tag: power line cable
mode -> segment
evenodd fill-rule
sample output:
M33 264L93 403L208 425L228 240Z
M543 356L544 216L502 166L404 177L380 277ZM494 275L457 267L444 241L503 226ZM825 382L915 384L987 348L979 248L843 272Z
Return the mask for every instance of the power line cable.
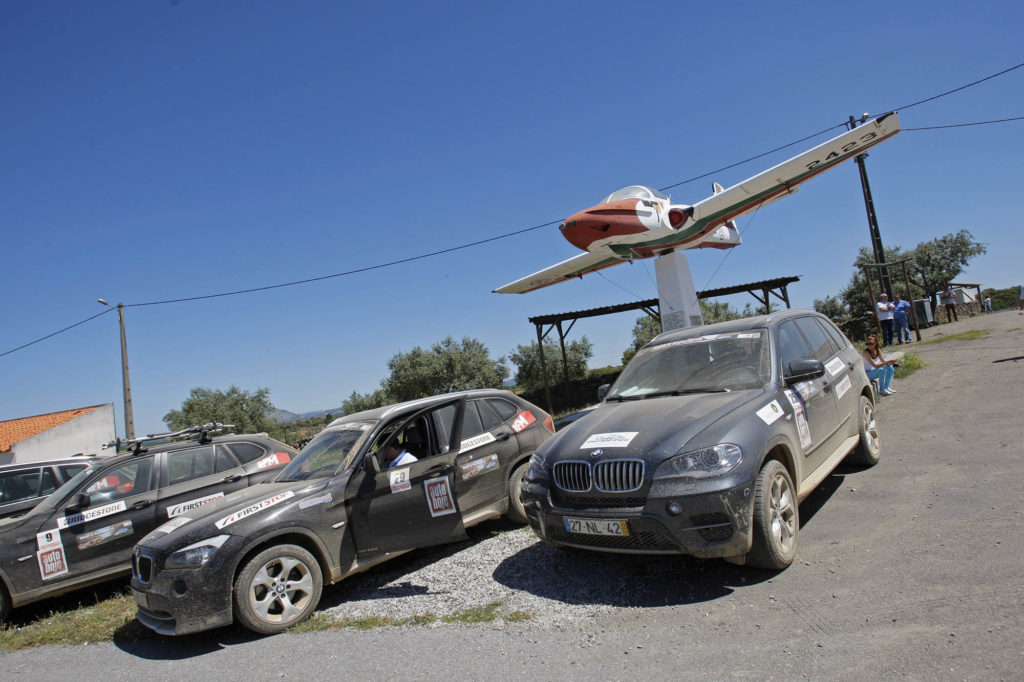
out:
M493 237L429 253L339 273L278 284L207 295L130 304L124 304L124 307L137 307L195 301L257 292L315 282L393 266L444 254L503 239L560 223L561 219L518 230ZM662 188L662 192L747 163L845 126L847 122L843 122L797 140L743 160ZM893 109L905 110L952 94L982 83L1020 68L1024 66L1024 62L1012 67L948 91ZM110 311L107 310L40 338L4 352L0 356L3 357L79 326ZM904 130L925 130L980 125L1018 120L1023 117L983 122L919 128L905 128Z
M81 321L68 326L62 329L20 346L4 352L0 353L0 357L8 355L17 351L28 347L57 335L79 326L96 318L112 312L113 308L109 308L105 310Z
M933 130L953 128L976 126L1024 120L1024 116L1010 118L958 124L952 124L932 126L922 127L902 128L906 131L914 131Z

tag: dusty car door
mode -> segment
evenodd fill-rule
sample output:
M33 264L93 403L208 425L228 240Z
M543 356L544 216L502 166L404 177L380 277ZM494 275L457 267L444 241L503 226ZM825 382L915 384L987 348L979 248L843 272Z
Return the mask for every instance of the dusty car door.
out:
M161 453L158 456L160 486L156 514L159 522L164 522L247 486L247 481L244 469L222 445L208 444L192 448Z
M809 430L809 443L803 443L803 453L806 463L803 469L805 475L814 470L829 454L829 448L823 446L828 442L838 426L838 413L833 395L832 378L827 369L822 376L796 384L790 390L794 391L798 400L802 402ZM781 367L785 375L792 361L799 360L817 359L798 330L794 320L790 320L778 325L778 339Z
M458 540L466 537L455 489L455 459L458 453L451 439L445 440L437 427L439 410L450 409L459 401L399 417L382 427L374 442L366 446L349 482L350 520L357 556L366 557L385 552L400 551ZM382 460L383 447L394 438L418 458L414 463L389 468Z
M519 444L513 429L503 422L484 400L471 400L466 402L462 423L459 451L455 460L456 468L456 493L463 516L505 499L508 468L519 453Z
M128 569L133 545L155 527L155 491L152 455L132 459L100 472L84 484L81 493L71 496L39 529L37 540L39 576L44 583L61 581L119 566ZM78 505L84 499L89 503L84 506Z

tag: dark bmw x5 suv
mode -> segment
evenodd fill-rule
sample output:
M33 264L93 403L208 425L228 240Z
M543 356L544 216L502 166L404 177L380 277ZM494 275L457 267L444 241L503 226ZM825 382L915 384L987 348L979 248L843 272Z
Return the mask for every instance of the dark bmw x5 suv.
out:
M611 388L602 404L548 441L534 455L523 486L523 502L533 530L549 544L615 552L679 553L772 569L788 567L795 555L799 525L799 504L844 458L866 466L879 461L879 439L874 413L874 396L857 351L829 319L810 310L789 310L768 315L664 333L640 350Z

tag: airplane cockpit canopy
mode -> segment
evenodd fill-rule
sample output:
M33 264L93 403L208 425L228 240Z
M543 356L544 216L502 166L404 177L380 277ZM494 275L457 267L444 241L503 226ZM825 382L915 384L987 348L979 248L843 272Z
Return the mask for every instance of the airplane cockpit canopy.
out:
M601 202L603 204L621 200L634 199L643 199L668 200L669 197L657 190L644 186L634 185L618 190L614 192Z

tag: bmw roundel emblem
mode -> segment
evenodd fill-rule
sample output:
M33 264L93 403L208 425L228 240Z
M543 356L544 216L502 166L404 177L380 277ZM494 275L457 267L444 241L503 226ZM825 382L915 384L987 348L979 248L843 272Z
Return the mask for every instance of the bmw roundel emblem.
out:
M599 449L594 449L596 450L591 451L590 456L593 457L598 457L602 455L603 454L603 450Z

